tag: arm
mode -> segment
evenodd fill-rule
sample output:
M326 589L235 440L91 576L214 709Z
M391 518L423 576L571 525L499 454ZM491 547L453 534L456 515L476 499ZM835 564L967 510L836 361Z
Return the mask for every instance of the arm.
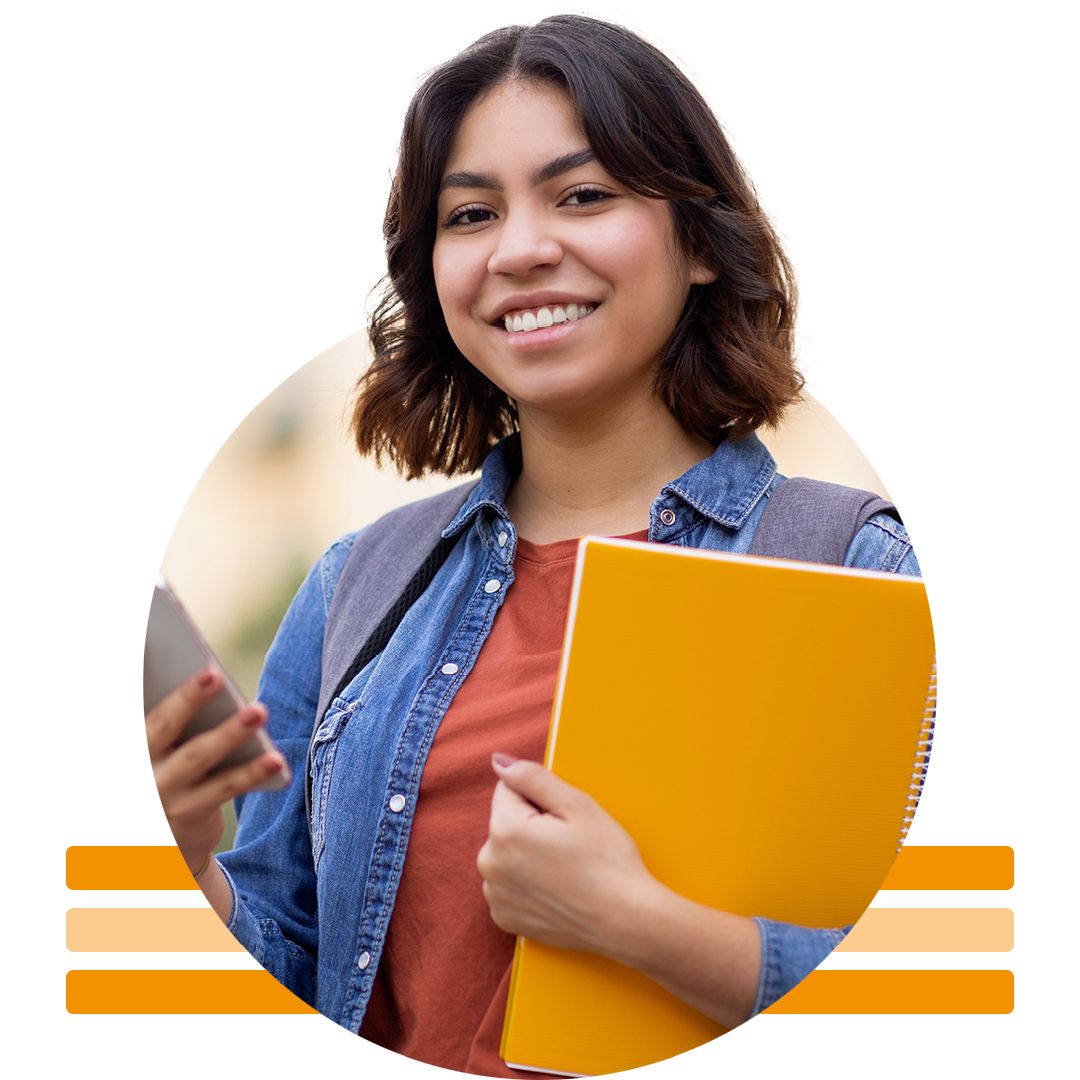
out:
M791 989L817 967L844 938L851 927L822 929L805 927L763 918L755 918L761 941L761 967L759 987L752 1015L766 1008ZM872 516L854 537L846 553L844 566L921 577L920 567L905 527L889 514L880 513Z
M221 806L227 800L246 791L280 771L285 762L279 753L266 753L242 765L211 776L210 769L267 721L266 707L255 703L241 710L220 725L176 747L176 741L197 710L217 693L224 680L219 672L210 667L189 679L147 714L146 723L148 746L158 789L170 828L186 863L212 907L227 924L232 914L231 891L212 853L223 836L224 824Z
M218 858L234 900L229 929L262 966L309 1003L313 1003L319 948L317 882L305 806L304 781L309 743L315 723L321 680L322 647L327 615L339 573L352 545L353 535L335 542L314 565L289 606L266 657L257 695L269 712L267 730L293 770L293 782L281 791L251 791L235 800L238 824L234 847Z
M772 1004L816 967L844 937L847 929L814 929L761 918L748 919L705 907L674 893L651 877L629 835L586 794L569 786L534 762L492 761L499 780L493 799L489 838L477 859L493 919L502 929L555 946L593 951L643 972L696 1009L730 1028ZM884 513L871 518L851 543L845 562L847 566L917 575L920 571L904 527Z
M591 797L567 784L539 764L496 755L492 764L499 779L493 799L489 838L477 858L493 920L504 930L559 947L594 951L640 971L725 1027L734 1027L750 1016L758 996L761 967L761 935L752 920L713 909L681 897L656 880L646 868L631 837Z
M146 720L162 802L184 857L211 905L253 957L305 1000L312 1001L318 948L315 875L304 805L304 775L308 743L315 720L321 674L321 648L327 613L336 580L354 537L346 537L332 545L311 570L286 613L267 657L259 688L260 702L247 707L214 730L174 750L167 723L183 724L155 710ZM204 772L264 722L281 755L268 755L202 782L196 782L200 770ZM234 850L205 861L222 834L221 802L235 798L239 826ZM257 767L279 769L282 756L290 762L295 779L284 791L267 792L250 789L268 774ZM177 708L184 708L181 693L213 694L214 684L201 688L193 686L170 697Z
M875 514L865 523L852 540L845 557L844 566L917 576L921 576L920 568L905 527L888 514Z
M499 778L493 798L489 837L476 860L492 917L500 929L558 947L592 951L642 972L691 1006L726 1027L734 1027L773 1003L811 972L843 938L847 930L815 929L759 918L750 919L707 907L679 895L651 877L630 835L590 797L536 763L495 755L492 764Z

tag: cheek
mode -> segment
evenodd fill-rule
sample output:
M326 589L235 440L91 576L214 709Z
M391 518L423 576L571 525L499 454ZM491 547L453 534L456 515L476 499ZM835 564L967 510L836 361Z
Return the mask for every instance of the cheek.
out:
M433 274L440 307L451 338L458 349L471 363L483 369L477 362L478 350L476 339L477 328L471 315L476 291L466 267L462 266L460 260L442 255L436 250L433 256Z
M674 309L681 314L689 289L688 275L678 265L672 228L665 208L663 217L658 220L650 216L633 227L623 228L612 234L602 248L597 248L597 257L608 269L609 279L621 284L628 296L633 299L635 309L645 318L653 318Z
M437 245L433 253L432 264L433 274L437 295L445 314L449 308L453 292L453 284L454 278L451 272L450 262L445 256L441 255Z
M453 330L455 325L468 318L476 298L475 272L470 262L463 260L452 252L441 252L437 246L433 256L433 273L438 298L448 325Z

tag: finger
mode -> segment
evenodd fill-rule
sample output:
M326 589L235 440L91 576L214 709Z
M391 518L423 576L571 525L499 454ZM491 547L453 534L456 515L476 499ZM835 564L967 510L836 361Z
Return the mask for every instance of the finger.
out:
M492 797L491 816L492 826L497 823L509 824L527 820L539 816L543 811L504 782L498 781L495 786Z
M490 916L493 922L502 930L507 933L524 933L527 925L514 905L506 899L502 891L487 881L483 881L482 886L483 895L488 907Z
M490 838L481 846L476 859L476 867L481 877L484 881L485 894L486 898L486 881L493 876L496 871L496 861Z
M202 706L212 699L221 687L223 680L221 674L215 668L209 667L192 676L164 698L148 712L145 718L148 744L152 760L159 757L175 744L186 726Z
M509 852L519 850L520 844L538 828L543 830L563 823L562 819L552 815L546 815L523 797L500 781L495 785L488 828L488 855L492 868L499 859L509 858Z
M191 738L167 756L154 764L159 786L161 790L191 787L209 774L234 750L248 740L267 720L267 711L261 703L252 703L237 712L217 726Z
M589 798L584 793L564 781L538 763L522 759L514 759L504 754L492 754L492 767L502 783L511 791L541 811L563 817L581 808L583 800Z
M270 778L281 772L285 765L284 757L278 751L269 751L252 760L210 776L195 786L174 796L170 801L168 812L170 817L175 818L201 814L210 809L220 807L223 803L253 790Z

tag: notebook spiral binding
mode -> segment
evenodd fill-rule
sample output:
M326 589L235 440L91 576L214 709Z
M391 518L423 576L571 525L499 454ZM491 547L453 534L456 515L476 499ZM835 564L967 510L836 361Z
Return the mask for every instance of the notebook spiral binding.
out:
M915 763L912 769L912 781L908 788L909 793L904 810L904 817L900 831L900 846L896 851L920 842L914 838L918 827L915 820L915 813L919 804L919 796L922 791L922 769L927 759L927 752L932 740L934 727L934 711L936 706L937 690L935 683L938 665L934 664L927 693L927 703L922 712L922 726L919 730L919 738L915 748Z

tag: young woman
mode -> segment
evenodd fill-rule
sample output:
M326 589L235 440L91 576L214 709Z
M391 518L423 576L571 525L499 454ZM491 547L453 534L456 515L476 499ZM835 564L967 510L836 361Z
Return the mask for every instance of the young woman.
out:
M360 382L353 427L360 451L390 458L403 472L483 473L446 531L455 546L386 646L319 716L322 644L334 588L356 534L332 544L300 590L267 657L259 700L215 731L172 748L191 709L216 690L220 676L208 671L164 701L146 720L162 799L181 851L213 906L260 963L326 1015L385 1046L446 1068L515 1076L497 1057L514 935L601 953L643 972L725 1027L741 1023L803 977L843 936L715 911L677 895L650 876L628 834L589 797L541 767L578 536L593 533L745 553L769 494L783 479L753 429L777 423L802 386L791 355L794 291L781 248L717 122L694 88L665 56L626 30L584 18L562 16L489 34L428 77L409 107L386 222L390 274L372 328L375 362ZM855 536L846 565L918 573L903 527L887 515L874 515ZM275 753L213 777L207 770L268 717L268 728L299 779L283 792L244 794L283 766ZM240 797L235 850L215 860L223 799ZM312 757L310 832L303 783L312 730Z

